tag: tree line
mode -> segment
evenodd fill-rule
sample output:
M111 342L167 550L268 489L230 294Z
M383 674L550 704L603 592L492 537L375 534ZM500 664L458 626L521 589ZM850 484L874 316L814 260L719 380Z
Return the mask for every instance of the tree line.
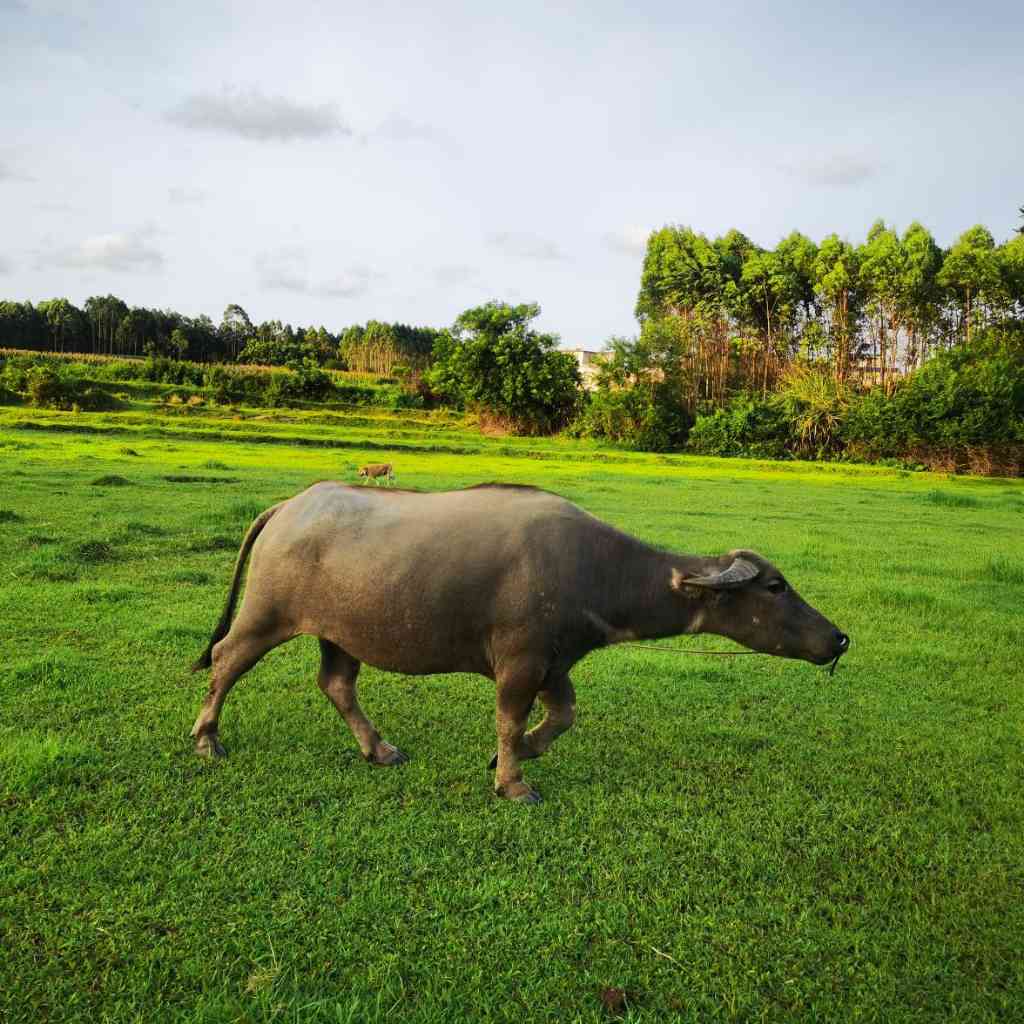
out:
M737 392L770 393L787 367L796 360L827 366L836 380L866 380L889 389L900 374L923 365L933 353L971 342L976 331L1024 317L1024 231L998 246L989 230L979 224L965 231L947 250L940 247L928 229L915 221L902 234L880 220L871 227L864 242L856 246L833 233L818 243L795 231L771 249L760 247L737 229L713 239L684 226L668 226L652 233L647 243L636 310L641 335L630 346L633 362L648 360L655 368L671 360L691 413L708 404L719 406Z
M37 302L0 301L0 345L39 352L78 352L112 356L159 357L207 363L243 363L283 366L314 360L318 365L390 376L405 369L412 375L422 371L429 362L437 329L371 320L364 325L351 325L334 334L323 326L296 327L273 319L254 325L240 304L228 304L218 325L205 315L192 317L173 311L131 306L115 295L89 297L81 309L64 297Z

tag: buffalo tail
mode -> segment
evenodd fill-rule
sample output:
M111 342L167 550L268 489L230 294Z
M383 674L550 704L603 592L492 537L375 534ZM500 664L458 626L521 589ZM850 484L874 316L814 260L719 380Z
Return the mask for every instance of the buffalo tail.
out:
M257 538L271 518L281 508L281 503L270 508L259 515L251 524L243 540L237 558L231 586L224 609L207 646L202 655L190 666L193 672L212 667L212 650L229 632L244 569L250 551Z

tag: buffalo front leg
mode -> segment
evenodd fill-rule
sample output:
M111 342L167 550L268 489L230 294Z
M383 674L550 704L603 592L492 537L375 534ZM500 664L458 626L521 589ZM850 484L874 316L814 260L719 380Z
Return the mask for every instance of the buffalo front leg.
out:
M386 766L402 764L408 761L408 757L395 747L382 739L373 724L361 709L356 698L356 684L360 663L331 641L320 639L321 666L318 678L318 685L345 720L359 746L364 759L372 764Z
M538 692L538 696L546 711L544 719L534 728L524 734L517 750L520 761L538 758L548 750L555 739L571 728L575 722L576 716L574 687L567 676L562 676L546 683L544 689ZM498 763L496 754L488 767L494 769Z

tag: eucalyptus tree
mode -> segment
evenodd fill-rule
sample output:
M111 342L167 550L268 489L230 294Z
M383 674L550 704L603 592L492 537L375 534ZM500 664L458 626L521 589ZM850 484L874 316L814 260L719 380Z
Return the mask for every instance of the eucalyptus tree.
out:
M53 350L63 352L68 348L72 351L81 350L87 331L87 322L83 313L66 298L55 298L37 303L37 308L44 318L50 333Z
M794 349L807 338L811 350L817 340L816 335L820 335L817 300L814 284L814 266L817 255L817 246L811 239L796 230L777 244L775 251L780 275L780 285L785 291L786 308L790 310L790 319L786 327L789 333L789 341Z
M750 249L742 266L739 287L742 321L757 333L762 340L762 364L758 384L766 394L773 378L792 352L801 314L809 301L813 301L813 287L806 271L808 264L813 267L813 257L800 236L794 234L776 250Z
M119 324L128 311L128 306L124 301L113 295L89 297L83 306L90 325L93 352L113 354Z
M942 320L941 293L937 278L942 265L942 251L935 241L930 231L915 221L906 230L901 241L903 260L898 279L897 299L898 319L908 333L907 362L910 367L923 365Z
M724 400L728 385L731 359L731 316L742 258L750 243L736 231L712 243L707 237L685 226L668 226L650 235L636 308L641 324L641 340L649 333L675 337L681 371L677 382L685 389L679 398L689 409L699 401L718 402ZM660 341L652 350L664 351L664 345ZM660 322L669 320L677 321L671 325Z
M704 236L687 227L669 226L653 233L649 239L641 276L641 285L636 307L636 315L641 321L649 317L671 314L687 316L717 314L721 308L724 286L722 259L715 246Z
M219 333L225 352L232 360L236 360L247 342L253 335L253 326L249 317L245 310L239 304L229 304L225 309L219 329Z
M7 346L43 352L48 346L49 332L45 317L31 302L0 301L0 343Z
M120 321L116 333L116 347L121 354L142 355L154 350L159 338L158 323L153 311L144 307L132 307Z
M864 291L866 313L871 330L872 348L877 356L880 381L884 389L891 380L898 355L900 296L900 282L905 270L906 255L896 231L878 219L869 231L865 243L859 250L860 278Z
M963 233L946 254L937 280L954 298L958 305L959 321L966 343L970 344L972 332L975 322L983 323L990 312L989 306L998 299L1001 283L1000 268L993 237L985 226L976 225Z
M1001 246L997 251L1001 281L1001 290L1005 315L1012 318L1024 319L1024 230Z
M812 271L814 288L818 298L819 308L825 316L824 329L829 342L830 358L836 378L844 381L848 375L851 359L858 354L856 342L861 314L862 300L859 279L859 259L855 247L833 234L824 239L818 249Z

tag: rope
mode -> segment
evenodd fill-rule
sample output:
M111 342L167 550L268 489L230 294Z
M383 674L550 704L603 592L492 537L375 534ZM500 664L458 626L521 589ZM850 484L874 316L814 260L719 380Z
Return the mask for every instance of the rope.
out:
M723 651L701 650L685 650L657 645L644 644L632 642L626 642L618 646L626 646L654 650L682 655L693 655L729 657L747 655L757 655L765 652L749 651ZM833 676L841 655L840 653L831 662L829 668L829 676Z
M702 650L686 650L656 645L644 644L632 642L626 642L618 646L625 646L656 650L671 653L685 655L726 656L756 655L762 652L750 651L724 651Z

